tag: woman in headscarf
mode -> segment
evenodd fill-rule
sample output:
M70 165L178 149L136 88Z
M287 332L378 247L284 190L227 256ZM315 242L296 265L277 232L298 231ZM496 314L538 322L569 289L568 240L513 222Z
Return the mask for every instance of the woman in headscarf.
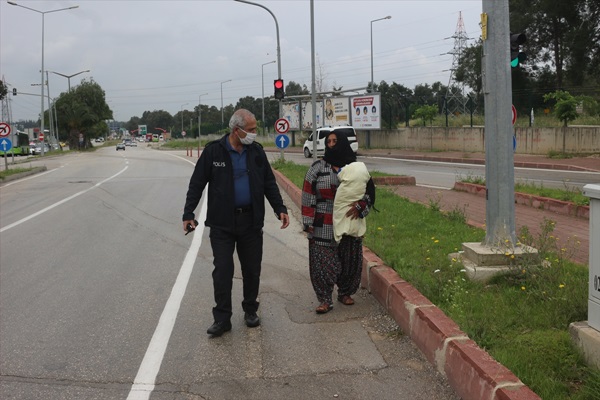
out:
M337 285L337 300L348 306L354 304L352 297L359 288L362 268L362 228L351 222L346 227L341 221L338 232L338 244L334 230L334 203L336 199L336 193L340 187L340 173L345 178L341 180L353 185L348 190L343 202L339 202L335 220L348 222L366 217L375 201L375 187L367 171L367 179L364 183L366 168L363 163L357 163L355 155L345 134L333 131L327 137L324 158L313 163L306 174L302 191L302 222L309 241L309 266L311 281L319 303L316 312L320 314L326 313L333 308L332 299L334 286ZM362 195L355 200L350 199L356 195L357 186L362 188Z

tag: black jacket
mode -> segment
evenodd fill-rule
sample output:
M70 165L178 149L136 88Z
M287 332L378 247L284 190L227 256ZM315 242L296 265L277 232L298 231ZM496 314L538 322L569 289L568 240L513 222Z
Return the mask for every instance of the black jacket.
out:
M190 181L182 220L193 220L195 210L199 202L205 187L208 183L208 206L205 226L231 231L234 227L234 189L232 161L226 143L229 135L225 135L220 139L207 144L196 165ZM280 213L287 213L287 209L284 204L272 170L266 155L261 145L254 143L246 147L247 155L247 166L249 177L253 212L254 226L258 230L264 226L265 204L264 197L266 197L278 219Z

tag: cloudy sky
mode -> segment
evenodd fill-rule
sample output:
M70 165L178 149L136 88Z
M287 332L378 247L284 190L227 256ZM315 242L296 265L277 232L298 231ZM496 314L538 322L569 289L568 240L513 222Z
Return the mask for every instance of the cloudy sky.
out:
M263 75L265 97L273 94L272 82L277 76L277 63L266 64L277 59L276 26L273 18L264 8L231 0L146 1L140 0L98 0L38 1L14 0L17 4L45 12L73 6L78 8L44 14L44 65L46 70L69 76L90 69L70 79L72 88L84 78L93 78L105 90L107 100L116 120L125 121L146 111L165 110L173 114L183 109L192 109L200 102L220 108L221 104L235 104L240 97L249 96L260 98ZM466 34L474 39L480 36L479 20L482 7L481 0L459 1L445 0L427 1L314 0L314 42L318 60L317 73L322 79L325 90L334 86L349 89L366 87L371 75L371 25L373 29L374 81L398 82L412 89L418 83L449 82L455 33L461 12ZM10 87L24 93L40 94L42 39L42 14L0 1L0 75ZM282 79L311 87L311 8L309 0L253 1L270 9L277 19L279 27ZM13 121L39 118L40 96L10 95ZM50 96L55 97L68 89L68 78L50 73L49 78ZM370 22L389 15L393 18Z

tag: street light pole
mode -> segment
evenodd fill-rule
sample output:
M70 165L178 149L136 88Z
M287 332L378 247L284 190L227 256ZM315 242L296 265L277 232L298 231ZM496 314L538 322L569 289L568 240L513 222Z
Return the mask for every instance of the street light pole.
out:
M282 79L281 76L281 57L280 46L279 29L278 22L273 12L266 7L260 4L245 0L233 0L235 1L244 3L260 7L264 9L271 14L275 22L276 28L276 34L277 46L276 53L277 57L278 73L278 79ZM279 117L283 116L282 115L282 102L283 101L279 100Z
M274 60L269 62L262 64L261 69L262 82L261 86L262 92L262 117L263 131L263 135L265 135L265 106L264 85L264 66L270 64L277 62Z
M58 9L46 11L42 11L18 4L12 1L8 1L8 4L19 7L27 9L41 14L42 18L42 40L41 73L41 115L40 113L41 126L40 128L41 134L44 134L44 75L44 26L45 14L66 10L78 8L80 6L73 6L65 8ZM41 156L44 156L44 147L42 142L41 151Z
M48 71L50 72L67 78L68 80L68 92L72 91L71 90L70 82L70 78L71 78L78 75L83 73L90 72L89 68L88 70L81 71L77 73L71 75L67 75L53 71Z
M231 79L221 82L221 112L222 118L221 125L221 129L223 129L224 124L224 120L223 103L223 84L229 82L231 82Z
M370 31L371 47L371 87L371 91L374 91L374 82L373 61L373 22L379 21L387 19L391 19L391 16L388 15L388 16L370 21L371 33Z
M185 138L185 135L183 135L183 106L190 104L188 103L184 103L186 104L182 104L180 108L181 120L181 129L182 137Z
M209 93L206 93L199 95L199 99L198 118L198 132L199 130L198 139L200 145L201 127L201 98L203 95L207 95Z

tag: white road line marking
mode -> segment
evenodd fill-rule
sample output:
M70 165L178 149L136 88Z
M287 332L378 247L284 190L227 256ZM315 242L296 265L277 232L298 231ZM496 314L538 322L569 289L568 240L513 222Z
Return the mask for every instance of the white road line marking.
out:
M184 260L169 298L161 315L159 321L141 364L130 391L127 400L148 400L155 386L156 377L159 371L177 316L192 270L200 248L204 229L203 223L200 224L194 232L192 242ZM207 195L205 194L202 200L200 212L198 220L203 221L206 219L206 203Z
M29 216L4 227L0 229L0 233L19 225L40 215L52 209L73 199L92 190L109 181L126 171L129 167L127 166L114 175L106 179L99 182L93 186L87 189L74 194L41 210Z
M33 175L29 177L19 179L12 182L9 182L1 187L5 187L18 183L32 179L51 173L56 171L60 168L64 168L64 165L57 168Z

